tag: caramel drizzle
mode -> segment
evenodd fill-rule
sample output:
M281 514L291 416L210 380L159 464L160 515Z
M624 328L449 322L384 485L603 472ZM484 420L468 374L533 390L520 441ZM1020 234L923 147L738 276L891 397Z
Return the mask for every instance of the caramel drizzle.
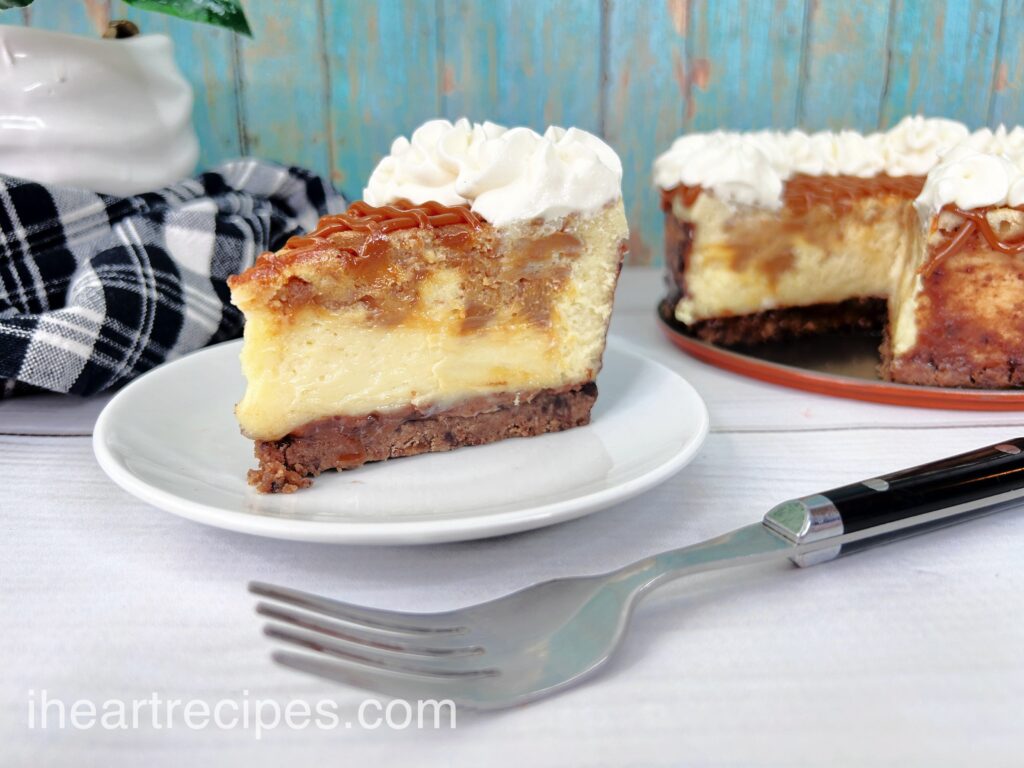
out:
M913 176L895 177L880 175L865 178L850 176L835 176L796 174L786 182L782 199L787 212L800 215L817 205L822 204L841 209L848 208L856 199L875 194L886 193L909 199L917 197L923 187L925 177ZM680 198L685 207L692 207L703 190L700 186L679 185L669 190L661 190L662 210L670 210L673 198Z
M978 231L992 249L1005 254L1014 255L1024 253L1024 239L1013 242L1001 240L992 228L986 214L996 207L992 206L980 209L966 210L954 205L947 205L941 210L947 210L965 219L965 223L947 243L935 252L932 258L922 271L922 276L928 278L937 268L941 262L960 252L966 245L972 234ZM938 217L936 215L932 227L937 227ZM1019 206L1016 210L1024 210Z
M816 205L825 204L841 210L847 208L857 199L876 194L890 194L909 199L915 198L920 194L925 181L924 177L914 176L893 177L883 174L865 178L852 176L815 176L797 173L786 182L783 194L783 202L786 209L797 214L803 214Z
M291 237L285 247L294 250L307 250L322 243L335 234L348 231L364 232L368 235L366 242L378 240L387 234L398 230L414 228L435 228L458 224L464 224L474 229L479 229L484 221L465 206L446 206L434 201L416 204L406 199L400 199L392 205L372 206L362 200L352 203L346 212L322 217L315 230L306 235Z
M697 186L677 185L671 189L661 189L661 206L664 211L670 210L674 198L678 197L682 200L684 207L691 207L695 204L697 199L703 191L702 186Z

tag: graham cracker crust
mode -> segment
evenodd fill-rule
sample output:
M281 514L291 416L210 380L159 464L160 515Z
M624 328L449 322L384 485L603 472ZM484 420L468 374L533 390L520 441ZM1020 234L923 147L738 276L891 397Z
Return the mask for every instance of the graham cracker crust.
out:
M860 333L878 333L884 328L886 317L886 300L881 298L854 298L842 302L769 310L740 316L708 319L687 325L675 321L680 328L703 341L723 346L749 345L819 334L843 332Z
M884 379L903 384L950 388L985 389L1010 389L1024 387L1024 366L1014 354L974 354L948 349L936 348L895 359L892 354L889 334L887 329L881 348L880 376Z
M260 466L248 473L248 483L262 493L290 493L310 485L314 476L331 469L343 470L357 467L366 463L430 452L448 451L460 447L486 444L507 438L533 436L588 424L592 407L598 395L594 381L568 388L539 390L531 393L510 394L480 398L440 412L424 413L411 406L396 412L370 414L364 417L335 417L312 422L275 441L255 441L255 454Z

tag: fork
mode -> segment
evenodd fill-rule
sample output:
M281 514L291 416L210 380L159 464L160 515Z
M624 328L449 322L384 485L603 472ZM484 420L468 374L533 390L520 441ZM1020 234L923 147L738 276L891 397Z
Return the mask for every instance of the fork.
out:
M595 673L619 646L638 599L663 582L698 572L788 558L801 567L825 562L867 547L996 511L1024 498L1024 437L949 458L782 503L767 512L762 521L701 543L659 554L607 574L551 580L482 604L440 613L410 613L362 607L283 587L252 581L249 591L267 600L258 602L256 612L271 621L264 628L265 635L312 653L277 650L272 658L284 666L363 689L406 700L447 699L460 706L487 710L516 705L559 691Z

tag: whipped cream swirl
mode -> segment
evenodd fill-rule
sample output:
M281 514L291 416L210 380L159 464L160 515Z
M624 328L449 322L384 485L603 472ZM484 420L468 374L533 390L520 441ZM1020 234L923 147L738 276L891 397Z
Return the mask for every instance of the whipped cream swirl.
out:
M1024 156L1024 127L1018 126L1008 131L1004 125L1000 125L994 130L987 128L982 128L972 133L964 140L963 144L978 151L993 154L1003 155L1012 158Z
M810 136L810 144L812 151L822 162L825 175L842 175L866 178L885 172L885 164L882 135L878 134L865 136L850 129L837 132L821 131Z
M956 121L939 118L927 119L919 115L906 117L884 134L883 147L885 158L885 172L891 176L925 176L938 163L941 156L969 136L966 126Z
M781 205L782 178L778 164L783 162L783 155L775 137L768 132L746 135L717 131L705 134L691 134L677 139L669 150L657 159L654 166L655 182L661 187L667 189L678 185L701 186L712 191L722 199L741 204L774 208Z
M593 213L621 196L622 165L616 153L598 137L576 128L549 127L543 136L527 128L508 128L488 122L477 124L463 118L453 123L446 120L431 120L415 130L410 138L400 137L393 142L389 156L380 161L370 177L362 198L371 205L386 205L405 198L415 203L434 201L447 205L465 204L496 227L517 221L560 218L572 213Z
M941 163L930 172L921 193L915 201L915 205L922 219L931 218L949 203L966 210L990 206L1024 206L1024 156L1013 157L980 150L965 141L944 155Z

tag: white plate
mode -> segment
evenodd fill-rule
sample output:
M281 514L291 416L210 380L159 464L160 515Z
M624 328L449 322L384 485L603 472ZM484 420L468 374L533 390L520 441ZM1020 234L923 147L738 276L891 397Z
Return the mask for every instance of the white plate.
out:
M246 533L288 539L357 544L405 544L455 541L523 531L582 516L640 493L667 479L695 456L707 434L708 416L704 402L690 385L672 370L643 356L625 342L610 338L591 425L558 433L365 465L355 470L322 474L311 487L293 494L260 495L246 484L246 471L255 464L251 442L241 436L232 410L245 388L238 361L239 340L200 351L153 370L119 392L101 413L94 432L94 450L100 466L122 488L156 507L199 522Z

